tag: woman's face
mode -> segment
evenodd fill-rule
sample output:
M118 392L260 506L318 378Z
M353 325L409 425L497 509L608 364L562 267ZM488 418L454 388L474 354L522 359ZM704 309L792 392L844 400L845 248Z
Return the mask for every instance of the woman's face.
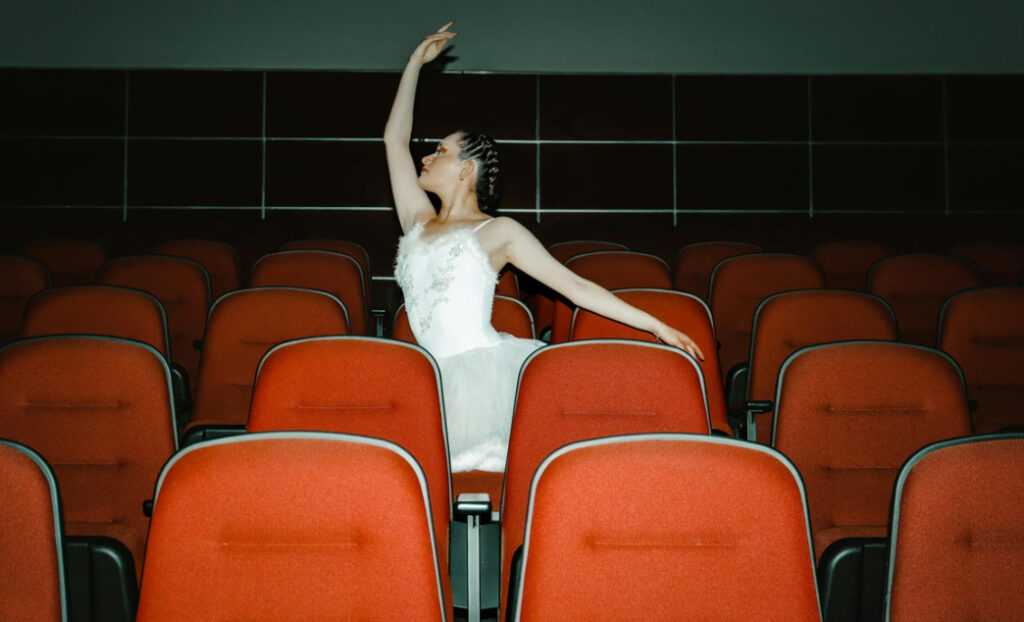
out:
M458 144L460 137L460 133L453 133L444 138L437 146L435 152L422 158L422 165L418 181L420 187L436 193L445 191L458 183L458 178L466 164L458 158L459 150Z

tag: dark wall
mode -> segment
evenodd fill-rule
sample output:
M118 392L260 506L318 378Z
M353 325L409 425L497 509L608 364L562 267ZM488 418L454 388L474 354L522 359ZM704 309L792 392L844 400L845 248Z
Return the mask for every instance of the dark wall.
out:
M527 223L545 241L586 237L614 239L670 258L682 243L707 239L750 240L778 250L803 250L815 240L865 236L893 241L902 249L937 248L965 239L1019 239L1024 206L1024 76L731 76L468 74L426 72L420 84L413 151L417 157L432 150L434 141L459 127L478 128L495 135L503 151L504 213ZM289 71L165 71L0 69L0 206L4 206L3 246L59 231L104 239L115 252L143 250L157 239L182 235L223 238L239 245L244 257L269 251L288 239L330 235L358 240L371 250L377 275L388 275L398 229L393 215L381 135L399 74Z

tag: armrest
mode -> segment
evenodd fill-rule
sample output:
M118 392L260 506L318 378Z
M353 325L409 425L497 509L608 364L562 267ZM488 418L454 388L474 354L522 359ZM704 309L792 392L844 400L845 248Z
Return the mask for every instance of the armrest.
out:
M745 407L745 409L748 414L761 414L772 411L773 407L773 402L769 401L747 401Z
M383 308L373 308L369 311L375 322L375 335L378 337L384 337L384 321L387 314L387 309Z
M138 590L134 561L127 547L119 541L108 537L94 536L66 536L64 542L65 564L65 576L70 620L101 620L105 622L130 622L134 620L138 601Z
M490 522L492 513L490 496L486 493L460 493L456 501L453 516L454 520L461 522L468 522L469 517L477 517L480 523L483 524Z

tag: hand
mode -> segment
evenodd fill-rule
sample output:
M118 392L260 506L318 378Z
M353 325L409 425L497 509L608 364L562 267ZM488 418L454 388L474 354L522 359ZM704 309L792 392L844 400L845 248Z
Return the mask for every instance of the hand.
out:
M447 29L453 25L454 21L449 21L435 33L426 36L413 52L410 59L418 62L423 65L432 61L440 54L447 41L457 36L456 32L447 32Z
M655 334L656 338L668 345L684 350L702 362L705 360L702 352L696 342L685 333L661 323L661 326Z

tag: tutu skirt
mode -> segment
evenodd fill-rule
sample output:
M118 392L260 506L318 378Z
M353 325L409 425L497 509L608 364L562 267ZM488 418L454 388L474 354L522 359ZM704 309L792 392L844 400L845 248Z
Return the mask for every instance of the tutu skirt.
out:
M478 471L504 471L511 423L520 369L531 353L545 344L541 341L517 338L501 332L500 339L495 345L468 350L454 355L436 359L440 371L452 472Z

